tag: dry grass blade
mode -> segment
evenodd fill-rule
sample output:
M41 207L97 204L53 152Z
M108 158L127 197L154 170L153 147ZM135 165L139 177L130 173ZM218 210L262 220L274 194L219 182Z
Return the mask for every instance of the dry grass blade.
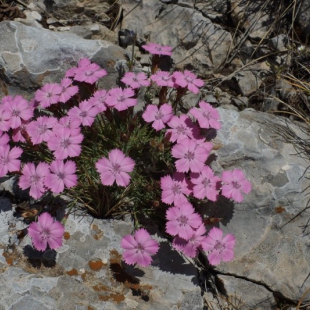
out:
M301 306L302 301L303 301L306 296L310 291L310 287L309 289L307 289L300 299L296 307L296 310L299 310Z

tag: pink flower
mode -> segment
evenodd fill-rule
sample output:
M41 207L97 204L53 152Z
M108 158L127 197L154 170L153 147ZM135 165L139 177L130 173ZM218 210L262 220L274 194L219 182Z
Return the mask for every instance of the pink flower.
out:
M167 123L172 118L173 114L171 105L167 104L162 104L159 109L156 105L148 105L145 111L142 116L145 121L148 122L153 122L152 127L157 131L161 130L161 129L165 128L165 123Z
M115 180L117 185L126 187L129 183L130 179L128 172L132 172L136 163L129 157L125 157L125 155L120 149L114 149L109 152L108 159L104 157L97 161L96 166L97 170L100 174L101 181L103 185L111 186Z
M28 135L26 131L26 128L29 123L29 121L23 121L22 119L22 122L20 126L12 130L12 140L15 142L24 142L26 141L24 135Z
M190 109L189 113L190 113L198 120L200 128L209 128L220 129L221 125L219 121L220 116L217 110L214 108L208 103L204 101L200 101L199 104L200 109L199 109L195 107L191 109Z
M209 251L209 254L207 255L210 265L219 265L222 259L225 263L234 259L234 254L233 249L235 245L235 237L231 234L227 234L223 239L223 230L213 227L206 238L202 243L202 247L205 251Z
M192 205L188 202L184 202L174 207L170 207L166 212L166 219L168 220L166 224L166 232L173 236L179 235L182 239L188 240L192 237L194 233L194 229L198 228L202 224L202 220L199 214L195 212L195 210Z
M67 158L68 157L75 157L81 154L81 147L80 143L81 143L83 139L83 135L81 134L73 134L69 128L60 128L54 135L47 143L49 149L53 151L54 151L54 155L56 159L58 159L62 160Z
M77 176L75 175L76 169L76 164L72 161L68 160L65 164L62 160L54 160L50 165L50 173L46 176L45 181L45 185L50 188L53 193L59 193L63 192L65 187L70 188L76 185L77 183Z
M185 175L180 173L175 173L172 178L168 175L164 177L161 178L161 185L162 193L161 197L162 201L168 204L172 204L173 203L177 206L183 203L184 203L188 202L186 197L184 195L188 195L192 192L190 191L188 182L185 178Z
M29 163L25 164L22 170L22 175L20 176L19 183L19 187L22 189L26 189L30 187L30 196L34 198L35 199L39 199L46 191L46 189L44 185L44 181L46 176L49 172L49 166L47 163L41 162L36 166L38 167L35 167L34 163Z
M187 240L184 239L179 237L178 235L174 238L173 243L173 247L180 251L189 257L193 258L197 256L198 249L201 249L204 242L206 238L207 237L203 235L207 232L206 231L204 224L202 224L196 229L194 229L194 234Z
M206 148L198 145L195 139L184 138L181 142L173 146L171 153L174 158L179 158L175 163L176 168L178 172L187 172L190 170L193 172L199 172L202 170L209 155L209 153Z
M72 86L72 80L68 78L63 78L60 84L62 90L59 97L59 102L61 102L65 103L72 97L76 94L77 94L79 90L77 86Z
M78 67L71 68L66 71L65 77L74 77L79 68L85 68L91 64L91 61L87 58L83 58L81 59L80 59L78 63Z
M151 75L151 80L155 82L158 86L163 86L174 87L174 84L173 77L169 72L163 71L159 71L155 74Z
M38 222L33 222L29 225L28 229L28 233L32 240L33 245L37 250L42 251L46 250L47 245L52 249L59 249L62 245L62 239L65 229L63 225L59 222L53 220L52 216L49 213L45 212L38 217Z
M62 92L62 87L57 84L53 83L51 84L45 84L41 89L37 90L35 95L35 99L40 103L41 107L46 108L53 104L59 103L60 95Z
M109 107L113 107L119 111L122 111L128 109L128 108L136 105L137 103L137 99L133 98L129 98L135 95L135 93L133 89L129 88L124 89L120 88L111 88L113 89L109 90L107 100L106 98L106 103Z
M5 175L9 172L18 171L20 168L21 161L18 159L24 151L19 147L13 147L11 150L9 145L3 145L5 146L0 146L0 177L1 177Z
M9 143L10 139L10 136L9 138L8 134L1 132L0 133L0 146L5 146Z
M146 45L142 45L143 48L151 54L156 55L164 55L171 56L172 54L172 47L168 46L164 46L159 44L153 43L152 44L151 42Z
M242 193L243 191L246 195L247 194L251 191L251 183L247 180L246 180L244 175L242 171L238 169L236 169L232 171L224 171L222 175L222 195L237 202L241 202L243 201L243 197Z
M217 186L220 181L220 177L214 176L214 173L210 167L206 166L201 170L200 175L196 174L192 174L191 177L191 182L194 184L193 189L193 196L199 199L203 199L206 198L212 201L216 201L218 196L219 190L217 190Z
M47 142L53 135L53 134L52 130L56 123L57 123L57 119L53 117L41 116L39 117L38 117L36 121L32 121L27 125L26 130L30 137L33 144L39 144L42 142Z
M11 127L11 121L10 119L12 115L10 111L7 109L6 109L4 105L1 105L0 108L0 131L9 131L9 130Z
M145 73L141 72L137 73L131 72L127 72L121 80L121 81L127 85L129 85L132 89L136 89L141 87L142 86L149 86L150 84L150 82L147 77Z
M172 129L168 129L166 134L170 132L171 132L171 134L170 141L173 142L177 141L177 143L181 142L183 139L187 138L196 139L200 138L199 133L199 129L190 119L187 115L183 114L179 116L173 116L171 119L167 124Z
M107 74L106 70L102 69L100 69L100 66L94 63L89 64L89 65L77 68L76 72L75 73L74 80L81 82L85 82L91 84L93 84L100 78L107 75Z
M175 84L176 84L184 88L187 87L188 89L189 90L195 94L198 94L199 90L198 86L199 87L202 87L204 84L203 80L199 79L197 79L197 76L190 71L186 70L185 69L184 73L177 71L173 74Z
M105 102L108 95L108 93L104 90L97 90L93 95L88 101L91 105L96 106L99 112L100 113L106 111L106 104Z
M65 116L65 117L60 118L57 124L56 123L53 130L54 134L58 132L58 130L62 128L66 128L70 129L72 135L74 136L80 133L81 131L80 124L81 126L81 120L77 117L70 118L69 116Z
M125 250L123 254L123 258L126 263L130 265L138 264L142 266L149 266L152 260L151 255L156 254L159 248L158 242L152 239L150 235L145 229L141 228L134 233L134 236L128 235L122 238L121 245L124 250Z
M4 106L3 104L4 109L5 109L10 112L10 127L13 129L20 127L22 123L22 121L26 121L32 118L33 116L33 108L29 106L28 102L22 96L18 95L11 100L5 101Z
M79 118L82 125L85 126L91 126L93 123L97 114L99 113L98 109L90 104L88 100L83 100L83 101L79 103L79 107L74 107L69 110L67 114L71 118Z

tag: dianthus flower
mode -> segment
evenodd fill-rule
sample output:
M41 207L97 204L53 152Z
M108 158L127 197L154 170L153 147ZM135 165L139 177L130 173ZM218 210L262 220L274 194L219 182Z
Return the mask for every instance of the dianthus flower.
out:
M65 74L65 77L74 77L79 68L85 68L91 64L91 61L87 58L83 58L81 59L80 59L78 63L78 67L74 67L67 70Z
M233 250L235 245L235 238L233 234L228 234L223 238L223 230L213 227L210 231L208 235L202 243L202 247L205 251L209 252L207 256L210 264L215 266L220 264L221 260L227 262L233 260L234 254Z
M190 170L193 172L199 172L202 170L209 155L209 152L203 147L198 145L195 139L184 138L178 144L174 145L171 151L173 157L179 159L175 162L176 170L179 172L187 172Z
M178 173L174 173L173 178L169 175L162 177L160 181L161 185L162 193L161 197L162 201L168 204L170 204L174 203L175 207L185 202L187 202L187 197L186 199L185 195L189 195L192 192L190 191L188 182L186 179L184 174Z
M63 192L64 188L70 188L76 185L77 183L77 177L75 173L76 171L76 165L73 161L69 160L65 163L61 160L54 160L50 165L50 173L46 176L45 181L45 185L49 188L50 188L52 192L57 194Z
M193 189L193 196L199 199L203 199L206 198L212 201L216 201L219 191L217 188L220 181L220 178L214 175L214 173L210 167L206 166L201 170L200 174L192 174L191 177L191 182L194 184Z
M127 72L121 80L121 81L127 85L129 85L132 89L136 89L141 87L142 86L149 86L150 84L150 82L148 78L145 73L141 72L137 73L131 72Z
M142 45L142 49L143 48L151 54L156 55L164 55L171 56L172 54L172 47L168 46L164 46L156 43L151 43L151 42L145 45Z
M107 107L105 102L108 95L109 94L105 91L107 90L98 90L92 95L94 96L88 99L89 104L93 105L94 106L98 109L99 113L106 111Z
M20 176L19 183L18 183L20 188L22 189L26 189L30 187L30 193L29 191L30 196L34 198L35 199L39 199L46 191L46 189L44 185L44 181L46 176L49 172L49 166L47 163L41 162L36 166L38 167L35 167L34 163L26 163L23 168L22 171L22 175Z
M71 133L73 136L79 134L81 131L81 126L80 128L81 122L81 120L77 117L73 117L65 116L61 118L60 118L57 124L56 123L53 130L54 134L58 132L58 130L62 128L66 128L70 129Z
M62 92L62 87L59 85L55 83L50 83L52 84L46 84L40 89L36 91L35 98L40 104L41 107L46 108L50 106L59 102L60 95Z
M9 143L10 139L10 137L8 136L9 135L0 131L0 146L5 146Z
M210 128L219 129L221 128L221 124L219 121L220 116L217 110L214 108L208 103L204 101L199 102L199 104L200 109L195 107L189 110L189 113L193 115L198 121L200 127L203 128Z
M163 86L174 87L175 83L174 85L173 77L169 72L163 71L158 71L150 77L152 81L153 81L159 86Z
M10 122L11 124L11 119L10 121L11 116L11 112L8 110L2 105L1 107L0 105L0 131L9 131L9 130L11 127Z
M98 172L99 172L102 184L105 185L110 186L116 181L117 185L125 187L129 184L130 180L130 175L127 173L133 171L135 163L130 157L126 157L122 151L118 149L114 149L109 152L108 159L104 157L97 161L96 166Z
M128 108L136 105L137 103L137 99L135 98L129 98L135 95L135 93L133 89L129 88L124 89L120 88L112 88L108 93L108 98L107 96L106 102L107 106L112 107L114 107L116 110L121 111L128 109Z
M166 212L166 219L168 220L166 224L166 232L173 236L179 235L182 239L189 240L194 234L194 229L198 228L202 224L202 220L199 214L195 212L195 210L192 205L188 202L184 202L179 204L179 205L174 207L170 207Z
M150 235L145 229L141 228L135 232L133 236L132 235L128 235L122 238L121 245L124 250L123 257L124 260L127 264L132 265L136 264L143 266L149 266L152 260L151 255L157 254L159 247L158 242L152 239Z
M101 69L100 66L94 63L89 64L89 65L77 68L76 72L75 73L74 80L81 82L85 82L90 84L94 84L96 82L102 77L107 75L107 73L105 69Z
M247 180L246 180L244 175L242 171L238 169L236 169L232 171L224 171L222 175L222 195L237 202L241 202L243 201L243 197L242 192L246 193L247 195L251 190L251 183Z
M22 119L22 122L20 126L12 130L12 140L15 142L25 142L26 140L24 136L24 135L29 136L27 132L26 133L26 128L30 121L23 121Z
M11 150L9 145L3 145L5 146L0 146L0 177L1 177L5 175L9 172L18 171L20 168L21 161L18 159L24 151L19 147L13 147Z
M69 128L60 128L55 134L54 132L54 137L51 138L47 143L49 149L53 151L54 151L54 155L56 159L61 159L59 160L65 159L68 157L75 157L80 155L81 151L81 147L80 143L81 143L83 139L83 135L81 134L73 134Z
M33 144L39 144L42 142L47 142L53 135L53 134L52 130L56 123L57 123L57 119L53 117L41 116L36 119L36 120L31 122L27 125L26 130L30 137Z
M65 103L72 97L76 94L78 93L79 89L77 86L73 86L72 84L72 80L68 78L63 78L60 84L62 90L59 97L59 102Z
M153 122L152 127L157 131L161 130L161 129L165 128L165 124L172 118L173 114L172 108L171 105L167 104L162 104L159 109L158 106L154 105L148 105L142 116L143 119L147 122Z
M167 124L171 129L167 129L167 134L171 132L170 142L175 142L176 140L178 144L180 142L184 139L188 137L188 138L195 139L200 138L199 135L199 129L190 119L187 115L183 114L179 116L173 116L169 122Z
M184 254L188 256L193 258L197 256L198 250L198 249L202 249L202 245L207 237L205 235L206 231L204 224L202 224L196 229L194 229L194 234L188 239L190 240L186 240L177 235L174 239L173 242L173 247L180 251Z
M28 229L28 233L32 240L33 245L37 250L42 251L46 250L47 245L52 249L59 249L62 245L62 239L65 229L63 225L59 222L53 220L52 216L49 213L45 212L38 217L38 222L33 222L29 225Z
M33 108L29 106L28 101L23 98L22 96L18 95L13 98L10 100L4 102L3 108L10 112L10 127L13 129L17 128L21 125L23 120L25 121L30 120L33 116Z
M182 73L178 71L174 72L173 76L175 84L176 84L184 88L187 87L188 89L189 90L195 94L198 94L199 90L198 86L199 87L202 87L204 84L203 80L199 79L197 79L197 76L190 71L186 70Z
M97 107L91 105L88 101L89 100L84 100L80 102L78 107L74 107L69 110L67 114L71 118L79 118L82 125L85 126L91 126L93 123L97 114L99 113Z

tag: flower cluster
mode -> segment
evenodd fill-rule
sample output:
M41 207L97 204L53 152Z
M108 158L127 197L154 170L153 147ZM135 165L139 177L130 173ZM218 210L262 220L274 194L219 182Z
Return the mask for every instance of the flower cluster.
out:
M243 201L243 195L251 192L251 185L241 170L225 171L218 177L206 162L213 151L213 144L204 138L203 131L211 128L217 130L221 128L219 112L207 102L201 101L185 113L181 113L179 105L187 91L197 94L205 83L189 70L172 72L157 70L161 57L172 56L172 47L151 43L141 47L153 55L150 75L140 72L128 72L120 79L125 86L102 90L97 89L96 81L107 75L106 71L86 58L81 59L75 68L69 69L59 84L53 83L46 84L34 94L34 99L29 102L20 96L2 98L0 106L0 177L10 173L19 174L19 187L27 191L34 200L43 200L50 195L67 194L70 198L82 200L92 213L102 216L110 216L114 212L119 215L130 211L134 216L136 230L134 234L125 236L121 243L124 250L123 259L129 264L149 265L160 246L139 223L139 213L149 217L157 211L152 206L159 206L165 210L165 231L173 238L172 246L189 257L195 257L199 251L205 251L211 265L217 265L222 261L231 261L234 256L235 237L228 233L225 237L219 228L213 227L208 233L201 215L197 210L196 202L200 200L216 201L220 195L239 203ZM43 251L48 245L52 250L61 247L64 227L47 213L43 213L29 227L28 232L36 249ZM137 104L141 87L146 87L147 103L143 112L134 113L133 109ZM158 92L159 104L153 104L151 95Z

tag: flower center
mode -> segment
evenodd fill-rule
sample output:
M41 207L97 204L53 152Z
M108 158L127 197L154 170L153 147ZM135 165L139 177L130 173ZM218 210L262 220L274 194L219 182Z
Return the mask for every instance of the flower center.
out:
M203 112L203 116L208 119L212 118L209 112Z
M7 165L9 161L8 157L0 157L0 165Z
M93 75L93 71L85 71L85 75L88 76L89 76Z
M40 135L44 134L47 130L47 126L45 125L40 125L39 128L39 133Z
M31 183L37 184L40 180L40 176L39 176L35 174L36 175L32 175L30 178Z
M59 179L63 180L65 178L65 174L61 172L60 172L56 175L60 178Z
M186 76L185 79L187 82L192 83L193 80L194 79L188 76Z
M194 154L195 156L194 152L188 151L184 156L184 158L188 159L190 161L194 159Z
M178 221L180 225L185 226L187 224L188 220L186 216L182 215L176 220Z
M219 241L218 240L214 247L214 249L220 251L218 252L222 252L225 248L225 246Z
M236 181L232 181L232 186L236 189L238 189L242 186Z
M49 238L50 234L50 233L49 229L45 228L47 229L43 229L40 233L40 235L41 239L45 240Z
M20 115L20 111L16 110L13 110L12 115L13 116L19 116Z
M71 144L69 139L67 139L63 140L60 144L60 146L64 148L69 148L67 147Z
M121 166L119 164L115 163L113 165L112 163L112 168L114 175L120 173L120 168Z
M209 179L204 179L202 183L205 187L209 186L211 182L210 181Z
M53 94L51 93L46 93L46 97L49 98L53 96Z
M123 96L119 96L118 99L119 102L123 102L126 98Z
M87 116L87 112L86 111L82 111L79 115L79 116L83 117L83 118Z
M184 126L180 125L182 126L178 126L176 129L179 134L184 134L186 130Z
M180 194L181 190L180 185L179 184L175 184L172 186L172 190L174 194Z
M136 248L136 252L142 252L142 254L145 250L144 246L139 243L138 243Z
M156 121L157 120L161 120L163 116L161 112L159 111L158 111L155 116Z

